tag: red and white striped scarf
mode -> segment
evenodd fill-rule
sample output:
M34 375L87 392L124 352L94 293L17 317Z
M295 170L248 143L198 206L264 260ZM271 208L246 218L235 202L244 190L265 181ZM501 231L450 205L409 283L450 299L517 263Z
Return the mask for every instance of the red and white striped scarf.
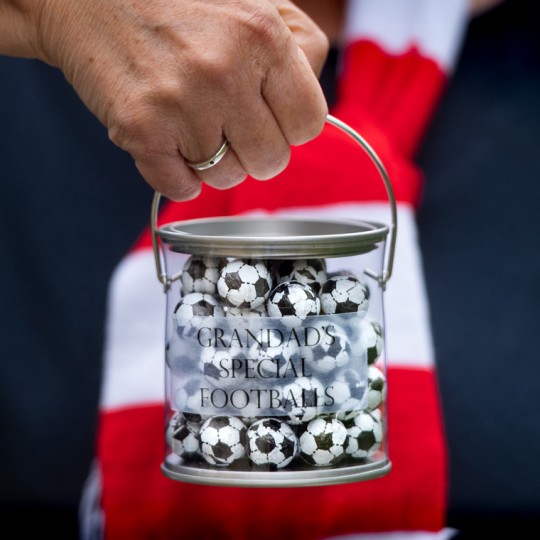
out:
M344 53L339 74L338 99L331 113L358 131L378 153L390 176L396 196L399 223L394 271L385 293L389 457L393 463L391 473L379 479L333 486L294 489L218 487L185 484L165 478L159 467L163 459L165 294L157 281L149 231L145 231L115 271L110 286L96 462L81 505L85 535L89 538L144 540L283 538L313 540L351 534L359 538L371 538L370 533L384 533L389 538L444 538L448 486L447 459L422 265L417 240L415 212L421 199L423 178L413 160L455 62L467 20L467 0L350 0L347 18ZM319 138L294 150L290 165L281 175L267 182L248 181L226 192L205 188L198 199L184 203L169 203L162 208L159 223L216 215L269 212L305 215L351 217L389 223L390 217L387 194L374 166L357 145L329 124Z

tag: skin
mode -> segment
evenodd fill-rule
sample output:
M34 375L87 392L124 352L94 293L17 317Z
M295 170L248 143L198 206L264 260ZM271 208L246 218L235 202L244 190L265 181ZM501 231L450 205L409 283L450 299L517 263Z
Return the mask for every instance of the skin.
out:
M105 126L113 143L131 154L140 173L152 187L173 200L186 200L198 196L203 181L221 190L243 182L248 174L259 180L272 178L288 165L291 145L300 145L316 137L323 128L327 112L327 105L317 79L327 55L330 43L338 44L346 6L344 0L195 0L0 0L0 54L39 59L61 70L85 104ZM205 171L193 171L185 161L199 162L211 158L225 138L230 141L230 149L218 165ZM471 15L476 15L498 4L502 0L471 0Z
M472 16L479 15L485 12L499 4L500 4L505 0L470 0L470 12Z
M0 54L39 59L61 70L81 99L106 128L112 142L131 154L140 173L152 187L173 200L185 200L197 197L203 181L219 189L231 188L249 175L261 180L272 178L288 165L291 146L306 143L322 132L327 112L327 106L317 78L325 61L329 45L328 38L312 20L292 2L279 0L0 0ZM230 143L230 149L218 165L205 171L193 171L185 161L205 161L218 150L225 137Z

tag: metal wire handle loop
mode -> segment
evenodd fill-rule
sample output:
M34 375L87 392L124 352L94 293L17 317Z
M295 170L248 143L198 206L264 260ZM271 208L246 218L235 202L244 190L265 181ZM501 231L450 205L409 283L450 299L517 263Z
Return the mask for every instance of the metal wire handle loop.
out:
M394 260L397 231L397 208L393 188L388 174L382 162L376 153L366 140L358 133L344 122L330 115L327 115L327 122L340 129L356 141L362 148L370 158L381 176L386 189L390 205L391 220L388 245L389 247L386 268L381 275L369 269L365 269L364 273L377 281L384 291L387 282L392 275Z
M151 230L151 237L156 270L158 279L163 285L166 293L172 281L163 270L157 236L157 219L161 194L156 190L153 197L151 208L151 218L150 222Z
M331 115L327 115L326 122L333 125L344 132L356 141L362 148L370 158L381 176L386 189L390 205L391 217L392 222L389 230L388 255L386 263L386 268L381 275L369 269L363 270L366 274L377 281L384 291L387 282L392 274L395 250L397 231L397 211L395 198L393 188L386 170L380 159L373 149L364 138L347 124ZM180 273L170 277L163 270L159 246L157 236L157 221L159 205L161 195L157 190L154 195L151 210L151 236L157 275L158 279L164 286L166 292L173 281L179 277Z

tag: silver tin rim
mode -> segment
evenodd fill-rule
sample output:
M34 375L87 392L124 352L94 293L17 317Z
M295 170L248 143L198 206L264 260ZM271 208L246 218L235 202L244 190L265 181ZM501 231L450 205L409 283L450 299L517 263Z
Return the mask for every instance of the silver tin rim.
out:
M164 462L161 466L162 474L174 480L195 484L242 487L304 487L323 486L369 480L383 476L389 473L391 469L391 462L387 460L348 467L307 471L288 472L282 471L255 472L231 471L222 470L218 471L180 465L171 466Z
M387 172L382 162L374 150L364 138L347 124L331 115L327 115L326 121L346 134L358 144L369 157L379 173L388 194L391 214L391 225L384 234L385 237L389 231L388 254L386 261L386 267L380 274L369 269L363 271L378 282L380 287L384 290L387 282L392 275L396 241L397 225L397 207L393 189ZM160 249L157 230L157 220L159 204L161 194L156 190L153 198L150 223L152 244L154 255L156 271L158 279L163 285L166 293L174 279L178 279L179 275L170 276L164 271L160 255ZM264 249L260 257L290 257L296 254L287 251L276 254L267 253ZM212 255L221 253L212 251L205 251L210 246L199 246L195 249L203 249L202 254ZM345 256L347 251L342 255L343 252L330 250L329 254L321 256ZM364 247L359 253L368 251L373 248ZM305 257L310 255L304 253L296 255ZM381 226L381 224L370 224L376 228ZM251 252L243 254L249 256ZM234 242L239 242L237 237ZM371 222L365 222L368 226ZM185 247L184 251L189 252Z
M174 222L160 227L157 232L162 241L170 246L173 251L188 254L212 256L266 258L296 258L337 257L358 255L372 251L387 237L389 230L387 225L376 222L347 219L324 219L293 218L267 215L262 217L229 217L207 218Z

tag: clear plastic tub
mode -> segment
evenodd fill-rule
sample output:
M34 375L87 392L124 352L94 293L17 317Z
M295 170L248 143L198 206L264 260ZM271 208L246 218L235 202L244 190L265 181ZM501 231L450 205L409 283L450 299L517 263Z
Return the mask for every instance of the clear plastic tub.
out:
M171 479L193 483L242 486L281 486L326 485L377 478L389 472L391 466L388 453L386 401L387 397L383 292L391 271L396 230L394 197L385 170L362 137L331 116L328 120L354 137L372 157L386 183L392 209L393 225L355 220L310 220L268 216L263 218L225 217L177 222L155 227L159 193L154 200L152 229L158 276L165 286L167 305L165 341L166 380L165 449L162 471ZM161 268L160 244L166 268ZM389 256L384 270L389 233Z

